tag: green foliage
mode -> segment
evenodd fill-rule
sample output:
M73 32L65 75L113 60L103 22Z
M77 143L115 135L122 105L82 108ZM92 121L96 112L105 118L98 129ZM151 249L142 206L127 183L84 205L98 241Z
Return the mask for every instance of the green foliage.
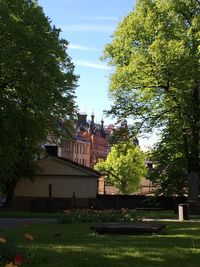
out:
M182 146L181 141L178 137L179 135L179 131L177 128L176 131L171 132L165 132L162 137L160 141L149 154L149 156L154 164L154 168L148 172L148 177L157 187L157 194L160 194L168 196L179 195L179 196L184 194L186 190L187 182L187 163Z
M68 42L59 37L60 32L43 13L42 8L37 5L35 1L29 0L0 0L0 39L1 45L0 56L1 60L0 69L0 117L1 129L0 136L1 140L0 151L0 185L5 193L12 192L18 180L22 176L33 176L34 168L33 162L40 150L41 143L43 143L49 133L60 136L63 133L69 135L71 131L76 109L74 92L77 84L77 77L73 74L74 66L66 51Z
M118 129L114 130L112 134L109 137L109 144L112 145L116 144L120 142L122 142L128 139L130 139L130 133L128 127L119 127Z
M113 130L112 134L109 135L109 143L111 146L118 143L123 142L125 142L127 140L133 141L131 142L136 145L138 144L138 139L136 138L136 134L132 126L128 125L126 120L125 120L123 121L122 121L120 126L116 129Z
M153 127L168 128L171 124L175 125L174 130L179 129L180 136L181 152L186 160L186 167L188 172L199 172L200 169L199 164L200 106L199 96L200 94L200 70L199 66L200 58L199 48L200 34L200 9L198 0L171 0L167 1L163 0L139 0L134 11L127 15L118 26L113 36L112 42L105 47L104 58L108 60L109 64L115 68L110 80L110 95L114 102L113 107L108 113L116 115L119 119L128 117L132 117L137 123L138 130L143 131L151 131ZM180 153L177 149L176 153Z
M14 258L17 251L16 245L13 244L3 243L1 244L0 245L0 266L4 266L6 263L14 261Z
M5 241L7 242L0 242L0 266L4 266L9 263L11 262L18 266L17 262L18 262L20 266L23 263L29 263L33 261L34 257L33 246L29 246L27 240L25 244L24 241L22 241L21 237L17 235L17 236L14 237L17 238L21 241L20 242L17 240L13 240L13 238L10 239L10 240L6 238ZM20 260L21 263L19 263L19 258ZM21 243L21 244L18 243L22 242Z
M146 173L146 169L144 163L144 155L138 146L132 145L130 141L122 142L115 145L111 149L111 151L105 161L101 161L95 165L95 169L101 172L108 175L108 181L112 184L119 189L122 194L128 194L138 190L140 183L141 179Z

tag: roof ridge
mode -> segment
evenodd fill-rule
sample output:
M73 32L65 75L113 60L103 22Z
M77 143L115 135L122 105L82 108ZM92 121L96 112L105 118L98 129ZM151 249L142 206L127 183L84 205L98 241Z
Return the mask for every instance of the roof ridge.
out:
M94 173L100 176L101 175L100 172L97 171L91 168L84 165L78 163L72 160L62 157L59 156L57 157L52 156L52 158L57 158L64 161L72 164L78 167L80 167L86 170Z

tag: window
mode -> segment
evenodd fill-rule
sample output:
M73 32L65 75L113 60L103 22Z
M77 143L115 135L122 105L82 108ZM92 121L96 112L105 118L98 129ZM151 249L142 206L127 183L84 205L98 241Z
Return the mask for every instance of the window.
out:
M76 155L77 151L77 146L78 145L74 144L74 152Z

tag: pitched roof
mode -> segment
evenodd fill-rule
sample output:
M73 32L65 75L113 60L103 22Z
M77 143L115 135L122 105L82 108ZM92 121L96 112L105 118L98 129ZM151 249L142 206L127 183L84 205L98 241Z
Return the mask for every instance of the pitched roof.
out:
M53 159L59 161L60 161L65 164L70 165L70 166L80 170L81 171L85 172L96 177L100 177L102 175L99 172L93 169L78 163L68 159L62 157L58 157L51 156L41 159L43 160L48 158Z

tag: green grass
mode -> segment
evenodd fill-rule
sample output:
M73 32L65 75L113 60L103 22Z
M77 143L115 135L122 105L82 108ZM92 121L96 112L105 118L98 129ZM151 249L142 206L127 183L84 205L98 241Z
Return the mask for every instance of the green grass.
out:
M35 256L30 263L23 264L22 266L27 267L89 267L135 267L139 266L150 267L154 266L165 267L200 267L200 226L198 223L184 222L169 222L166 227L160 234L146 235L100 235L96 234L90 230L90 224L62 224L30 225L29 228L19 228L6 231L2 234L7 240L7 242L15 243L22 247L27 247L27 241L23 237L26 231L34 235L34 240L31 244L29 241L27 249L31 249Z
M0 218L62 218L64 214L65 213L56 212L58 213L44 213L36 212L20 211L2 211L4 210L0 211Z
M174 211L170 210L165 210L153 211L149 211L137 210L137 216L141 217L142 218L146 218L161 219L172 218L170 219L174 218L178 218L178 214L175 214Z

